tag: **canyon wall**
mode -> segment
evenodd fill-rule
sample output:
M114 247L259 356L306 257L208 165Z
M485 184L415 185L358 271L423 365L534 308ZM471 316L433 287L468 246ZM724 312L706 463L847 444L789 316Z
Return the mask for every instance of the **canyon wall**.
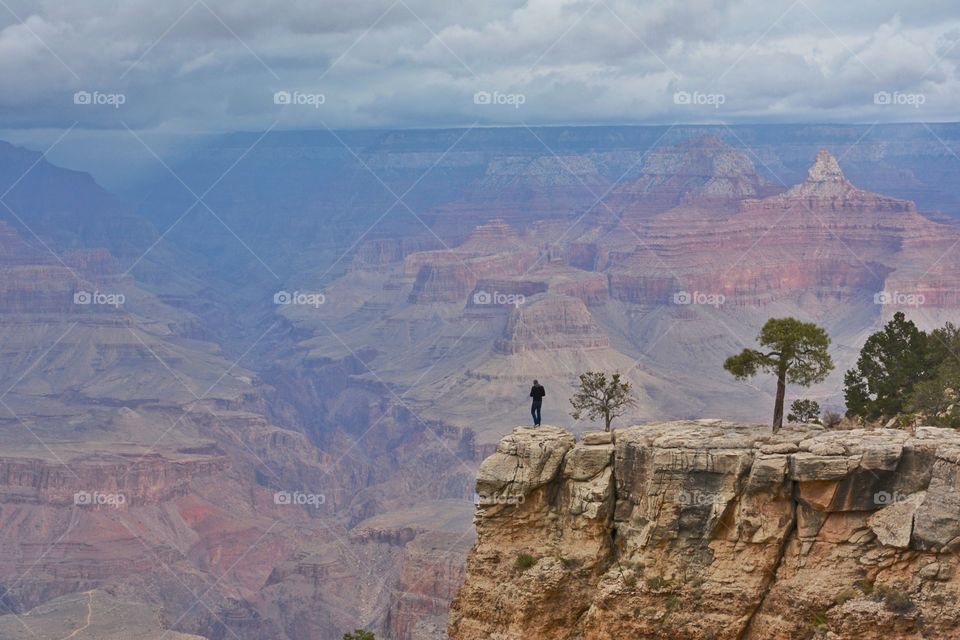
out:
M641 425L608 433L587 433L578 444L573 435L559 428L516 428L480 466L477 484L476 543L468 559L466 581L453 602L449 622L449 636L456 640L659 638L695 639L892 638L960 638L960 611L956 610L960 535L960 435L947 429L829 431L813 425L786 427L774 436L768 427L707 420Z

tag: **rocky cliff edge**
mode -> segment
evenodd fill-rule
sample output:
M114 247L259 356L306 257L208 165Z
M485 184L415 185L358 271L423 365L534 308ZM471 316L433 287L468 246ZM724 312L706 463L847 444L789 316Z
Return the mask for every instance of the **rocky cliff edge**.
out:
M773 435L768 427L704 420L655 424L584 435L578 444L572 434L556 427L516 428L481 465L477 480L476 543L468 559L466 581L453 602L449 622L449 636L456 640L660 638L696 639L749 638L960 638L958 557L960 538L960 434L946 429L829 431L815 426L791 426Z

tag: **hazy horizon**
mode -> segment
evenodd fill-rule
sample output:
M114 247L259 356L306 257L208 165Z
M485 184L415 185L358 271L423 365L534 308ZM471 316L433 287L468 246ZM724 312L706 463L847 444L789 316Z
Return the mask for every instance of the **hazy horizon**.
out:
M71 130L66 136L62 130L0 130L0 140L43 154L49 161L69 169L89 173L110 190L124 191L164 169L154 153L165 159L176 157L184 150L201 141L236 136L250 136L256 138L268 131L264 129L168 133L138 131L135 137L129 131L95 130ZM320 127L270 129L268 134L349 134L407 132L431 132L477 130L601 129L658 128L714 128L753 129L761 127L832 127L876 129L895 127L954 125L960 123L960 119L933 122L908 120L884 122L739 122L735 123L713 122L676 122L667 124L635 122L605 123L556 123L531 125L517 124L461 125L394 127L366 127L327 129Z

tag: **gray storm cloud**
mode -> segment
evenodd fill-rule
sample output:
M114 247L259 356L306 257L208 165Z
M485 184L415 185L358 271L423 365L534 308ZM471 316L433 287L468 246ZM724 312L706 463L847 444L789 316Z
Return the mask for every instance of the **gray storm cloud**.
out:
M122 2L6 1L0 4L0 110L6 130L55 129L77 124L78 129L149 129L172 132L305 127L406 127L479 124L625 123L781 121L930 121L954 119L960 103L956 70L960 55L960 13L951 2L928 2L919 7L897 2L836 3L827 0L763 1L628 2L624 0L551 0L468 2L441 0L338 0L323 2L264 0L127 0Z

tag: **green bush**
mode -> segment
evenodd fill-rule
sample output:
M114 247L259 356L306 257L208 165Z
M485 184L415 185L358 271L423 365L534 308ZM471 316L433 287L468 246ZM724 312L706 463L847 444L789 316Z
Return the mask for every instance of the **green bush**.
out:
M343 640L375 640L375 635L371 632L366 631L358 629L350 633L345 633L343 636Z
M814 400L806 399L797 399L791 405L787 420L793 423L802 423L804 424L820 422L820 404Z
M844 379L848 415L882 423L893 417L901 428L911 427L917 422L930 425L960 428L960 404L957 391L960 386L960 362L953 356L960 348L960 326L949 323L928 333L921 330L900 311L880 331L870 336L864 344L855 368L848 371Z
M674 611L679 606L681 602L679 597L675 595L671 595L667 597L666 604L666 610L668 614Z
M653 590L658 590L663 588L669 584L669 581L660 576L656 576L646 580L647 587Z
M811 614L810 619L810 623L811 627L816 628L820 628L826 626L828 621L827 619L826 612L822 611L816 611Z
M527 553L521 553L517 556L515 564L516 568L522 571L526 571L536 565L538 559Z
M904 613L912 609L914 605L908 594L902 591L890 588L888 588L883 591L884 600L886 609L892 612L899 613Z

